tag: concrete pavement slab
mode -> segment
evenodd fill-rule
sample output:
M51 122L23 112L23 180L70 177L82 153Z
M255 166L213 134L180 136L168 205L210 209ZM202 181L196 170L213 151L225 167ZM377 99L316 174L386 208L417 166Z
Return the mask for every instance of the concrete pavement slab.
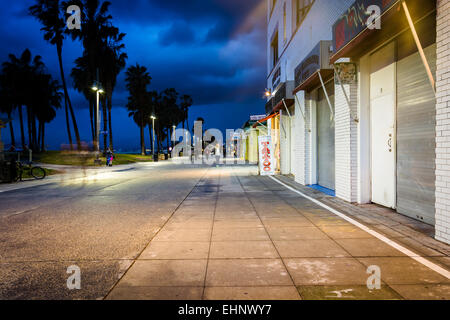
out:
M286 286L282 287L278 286L274 286L270 287L206 287L204 297L207 300L301 300L298 292L294 286Z
M367 239L339 239L335 241L352 255L352 256L357 257L405 257L406 255L394 248L379 240L375 238Z
M336 257L334 258L350 257L349 253L343 249L332 240L303 240L299 241L273 241L279 253L282 258L304 258Z
M279 258L279 256L273 245L271 241L229 241L225 242L212 242L211 245L210 259L252 259L250 258L259 259L264 259Z
M216 227L213 231L212 240L213 242L218 241L269 241L269 236L264 228L248 228L242 229L240 228L238 229L222 228L218 229Z
M408 257L376 257L372 258L358 258L366 267L374 265L377 266L381 269L381 279L389 285L400 284L450 284L450 280L412 259Z
M209 262L206 283L206 287L235 287L242 286L246 287L259 286L288 286L293 285L292 281L285 267L280 259L230 259L226 260L210 260Z
M134 263L133 267L129 269L125 276L121 279L120 286L145 287L202 287L204 283L207 261L205 260L139 260Z
M366 232L354 226L342 225L324 225L320 227L320 230L327 234L330 238L335 239L371 239L375 237Z
M284 240L288 241L292 240L318 240L322 239L323 240L329 239L327 235L320 230L319 228L315 227L277 227L273 228L268 226L267 230L272 240Z
M365 285L368 277L366 273L366 269L358 260L351 258L309 258L293 259L289 258L284 260L288 270L297 286L308 285Z
M301 286L297 288L301 296L305 300L402 300L402 296L400 295L388 286L382 284L381 289L369 290L367 286L349 285L343 286Z
M210 243L208 242L163 242L153 241L143 252L139 258L139 260L168 260L172 259L177 260L186 260L207 259L209 251Z
M182 229L173 229L165 228L157 234L153 241L159 241L180 242L184 241L195 242L201 242L210 241L211 235L211 229L190 229L186 230Z
M203 293L203 287L133 287L117 286L105 300L175 300L201 300Z
M430 284L426 285L390 285L392 289L399 293L403 298L410 300L450 300L450 285L446 284L438 284L436 285Z

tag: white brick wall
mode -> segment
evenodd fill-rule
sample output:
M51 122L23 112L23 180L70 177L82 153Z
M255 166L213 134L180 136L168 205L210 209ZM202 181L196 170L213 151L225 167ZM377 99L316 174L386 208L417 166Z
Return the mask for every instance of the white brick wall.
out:
M297 98L295 104L295 114L294 118L295 124L295 132L296 136L293 142L295 143L294 148L296 154L295 158L298 160L292 164L296 168L294 169L295 175L295 181L301 184L305 185L309 184L309 142L309 136L308 134L309 124L304 122L303 116L307 110L305 102L305 94L302 90L297 94Z
M448 141L450 134L450 0L437 0L437 71L436 75L437 99L437 104L436 108L437 112L436 139L436 161L438 169L436 171L436 239L450 244L450 170L445 168L442 164L450 165L450 145Z
M336 196L349 202L357 202L358 179L358 161L357 146L358 142L357 129L357 124L351 115L357 115L358 93L358 88L357 83L350 85L343 85L344 88L350 101L350 108L341 86L336 78L335 80L335 135L336 179Z

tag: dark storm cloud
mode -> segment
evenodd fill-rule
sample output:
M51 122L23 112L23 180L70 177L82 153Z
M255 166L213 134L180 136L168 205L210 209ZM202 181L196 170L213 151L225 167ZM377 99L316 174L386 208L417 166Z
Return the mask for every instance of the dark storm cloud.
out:
M196 39L195 38L195 34L194 30L190 25L183 21L177 21L171 25L168 29L164 30L159 33L159 43L164 46L168 46L174 44L185 45L194 44Z
M123 32L127 34L125 39L126 51L129 57L126 67L138 63L147 67L153 79L150 90L158 90L173 87L182 94L192 94L196 106L210 115L224 109L216 106L226 106L232 110L245 105L249 108L248 114L262 111L264 104L260 95L265 85L265 23L264 0L112 0L110 8L114 24ZM55 48L44 41L39 23L27 13L28 7L33 4L33 0L10 1L0 0L3 8L0 12L0 40L2 44L0 48L0 62L6 61L8 53L20 54L25 48L29 48L34 55L41 55L49 70L56 79L60 79ZM82 54L81 44L67 39L64 43L63 53L64 65L69 86L73 86L69 75L75 59ZM124 71L119 76L113 99L114 108L125 107L127 100ZM74 106L78 109L86 108L87 104L83 96L69 87ZM236 124L228 124L225 126L238 127L247 119L236 118ZM247 112L240 109L240 114ZM256 7L261 9L255 13Z

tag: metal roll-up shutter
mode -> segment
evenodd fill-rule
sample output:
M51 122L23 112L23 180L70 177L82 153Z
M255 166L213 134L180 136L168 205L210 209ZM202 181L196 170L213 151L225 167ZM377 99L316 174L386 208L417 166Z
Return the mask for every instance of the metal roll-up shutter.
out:
M290 150L291 148L290 154L291 158L290 165L291 171L290 173L295 176L297 176L296 163L299 161L295 158L297 157L296 150L296 134L297 120L295 112L295 107L290 110L291 114L291 119L290 124L291 122L290 133Z
M436 99L419 54L415 53L398 61L397 68L397 185L397 212L433 225L435 221L435 151ZM434 74L436 73L436 44L426 48L425 52L431 68Z
M328 189L335 190L335 122L323 90L321 87L319 90L317 106L317 154L318 184ZM334 82L332 81L325 85L333 108L333 114L334 112Z

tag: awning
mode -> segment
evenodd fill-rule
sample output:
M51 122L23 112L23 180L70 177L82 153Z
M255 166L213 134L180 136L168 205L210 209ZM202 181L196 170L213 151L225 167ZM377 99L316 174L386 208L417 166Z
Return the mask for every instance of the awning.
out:
M331 65L342 57L350 58L356 58L364 55L369 48L373 48L380 44L390 40L402 32L408 30L409 26L402 8L402 2L399 0L394 3L395 4L382 14L381 19L382 30L366 28L362 31L337 52L333 54L330 60ZM407 4L410 10L412 16L415 23L422 18L427 16L436 10L436 1L410 0L406 0Z
M264 122L265 122L277 116L278 116L279 113L274 113L259 121L253 125L253 128L257 128L256 127Z
M319 71L324 81L328 80L334 76L334 70L330 69L322 69L318 70L296 88L294 89L293 93L294 95L300 91L305 91L309 92L318 87L321 85L319 74Z
M292 107L290 106L294 105L295 101L294 99L284 99L281 101L274 107L273 112L278 112L283 109L285 108L284 102L285 103L287 108Z

